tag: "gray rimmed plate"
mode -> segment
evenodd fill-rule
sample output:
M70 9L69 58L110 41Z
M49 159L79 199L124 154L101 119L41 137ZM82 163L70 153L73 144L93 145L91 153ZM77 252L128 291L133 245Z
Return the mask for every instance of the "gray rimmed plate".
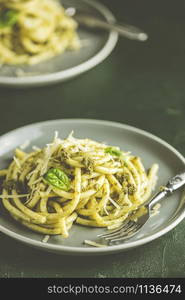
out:
M159 164L159 177L156 190L162 185L166 184L167 180L181 171L185 170L185 159L180 153L167 143L159 138L145 131L126 125L114 122L84 119L65 119L61 120L48 121L29 125L12 131L0 137L0 164L1 168L6 167L8 161L12 156L14 149L25 142L28 138L31 142L30 147L27 151L31 150L31 146L35 145L42 147L53 139L54 132L58 131L61 138L65 137L74 129L76 138L83 138L87 137L113 145L117 145L126 151L130 151L135 155L140 156L146 168L148 168L155 162ZM31 246L52 252L62 254L76 254L81 255L94 254L108 254L130 249L149 242L163 235L172 229L182 221L185 216L185 203L182 191L178 191L162 201L159 215L153 216L143 229L136 236L120 245L109 246L101 248L96 248L82 244L85 239L92 240L96 239L97 234L101 233L105 229L95 228L91 228L78 225L74 225L70 231L70 236L67 240L59 236L52 236L46 244L42 242L44 236L33 232L17 223L8 216L3 207L1 207L0 222L0 230L11 237Z
M5 86L21 87L34 86L38 86L55 83L67 80L91 69L103 61L112 51L117 43L118 35L115 31L108 32L104 31L94 31L83 28L79 24L78 33L82 43L81 49L77 51L68 51L51 59L32 66L25 65L11 66L5 65L0 68L0 85ZM115 21L115 18L110 10L106 7L98 2L91 0L61 0L62 5L66 8L69 7L75 7L80 10L86 11L108 22Z

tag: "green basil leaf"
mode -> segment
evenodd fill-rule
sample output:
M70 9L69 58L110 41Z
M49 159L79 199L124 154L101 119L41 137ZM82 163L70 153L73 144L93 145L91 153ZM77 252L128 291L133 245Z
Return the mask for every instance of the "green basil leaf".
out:
M105 153L108 153L114 156L118 156L118 157L122 155L122 151L121 151L114 147L108 147L106 148L105 149Z
M47 173L44 175L44 179L50 184L57 188L62 190L67 191L70 189L70 181L68 176L61 170L57 168L50 168Z
M14 10L5 10L1 12L0 13L0 28L9 27L10 27L14 26L17 22L18 16L18 12Z

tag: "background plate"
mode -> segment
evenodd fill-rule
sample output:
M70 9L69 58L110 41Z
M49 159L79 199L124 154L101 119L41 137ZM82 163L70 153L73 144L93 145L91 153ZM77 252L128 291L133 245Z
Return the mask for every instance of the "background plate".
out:
M78 33L83 45L83 47L78 51L68 51L51 59L32 66L23 65L13 66L4 65L3 67L0 67L0 85L4 85L21 87L25 86L37 86L54 83L66 80L78 75L94 67L103 61L112 51L117 43L118 35L115 31L108 32L104 31L94 31L82 28L79 25ZM65 8L73 6L84 11L86 11L109 22L115 21L115 19L112 13L104 6L96 1L88 0L62 0L61 3ZM24 70L25 75L18 78L16 74L18 69Z
M146 168L149 168L154 162L159 164L159 179L156 189L165 184L170 177L185 169L185 158L167 143L151 134L133 127L113 122L83 119L65 119L32 124L12 131L0 137L0 164L1 168L6 167L8 159L12 157L13 151L16 147L22 144L28 139L31 141L30 150L32 145L36 145L42 147L53 139L54 131L58 131L61 138L65 137L73 130L75 130L75 137L79 138L83 138L87 137L102 142L107 142L108 144L120 146L124 151L132 151L133 154L140 156ZM118 245L100 248L94 248L83 244L84 239L95 239L98 233L104 232L104 229L84 227L79 225L73 225L68 239L64 239L59 236L54 236L49 239L48 243L42 243L43 235L35 233L22 226L10 218L3 208L1 208L0 225L0 230L6 234L20 241L32 246L49 251L64 254L105 254L122 251L128 249L144 244L161 236L176 226L185 216L185 203L180 191L178 191L171 196L163 200L159 214L151 218L141 232L128 241L125 241L122 245Z

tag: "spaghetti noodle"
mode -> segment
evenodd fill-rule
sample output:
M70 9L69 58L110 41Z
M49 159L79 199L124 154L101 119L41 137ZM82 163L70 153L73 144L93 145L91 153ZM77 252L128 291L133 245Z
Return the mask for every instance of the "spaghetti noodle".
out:
M86 226L114 228L118 227L133 212L143 203L149 198L156 182L156 175L158 168L158 164L153 164L147 173L140 158L132 155L128 152L123 152L117 147L113 147L88 139L75 139L71 133L67 139L62 140L56 135L53 142L45 146L43 149L37 148L30 153L23 152L23 150L16 149L14 159L6 170L0 170L0 176L3 180L1 197L4 206L13 218L32 230L48 235L53 235L60 234L65 238L69 236L69 230L74 222ZM145 212L141 210L138 216Z
M68 49L79 49L80 45L79 39L76 31L77 27L77 23L70 17L66 15L64 9L57 0L0 0L0 64L35 64L61 53Z

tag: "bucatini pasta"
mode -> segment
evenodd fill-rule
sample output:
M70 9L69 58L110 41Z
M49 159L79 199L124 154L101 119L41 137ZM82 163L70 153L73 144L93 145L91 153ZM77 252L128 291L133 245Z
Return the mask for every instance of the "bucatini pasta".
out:
M158 168L158 164L153 164L150 169L146 172L140 158L133 155L129 152L120 151L119 147L114 147L88 139L76 139L71 133L66 139L61 140L56 133L53 142L47 145L42 149L36 147L31 153L27 153L19 148L15 150L15 155L11 163L8 168L0 171L1 182L1 198L4 206L8 211L12 217L25 226L33 230L50 236L59 234L66 238L69 234L69 230L74 223L85 226L100 227L105 227L110 229L118 227L121 223L129 217L130 213L134 211L149 198L156 182L156 175ZM138 216L145 212L140 210Z
M65 14L65 10L57 0L0 0L0 64L35 64L39 62L50 58L65 51L67 49L80 49L80 44L79 39L76 31L77 27L75 20Z

